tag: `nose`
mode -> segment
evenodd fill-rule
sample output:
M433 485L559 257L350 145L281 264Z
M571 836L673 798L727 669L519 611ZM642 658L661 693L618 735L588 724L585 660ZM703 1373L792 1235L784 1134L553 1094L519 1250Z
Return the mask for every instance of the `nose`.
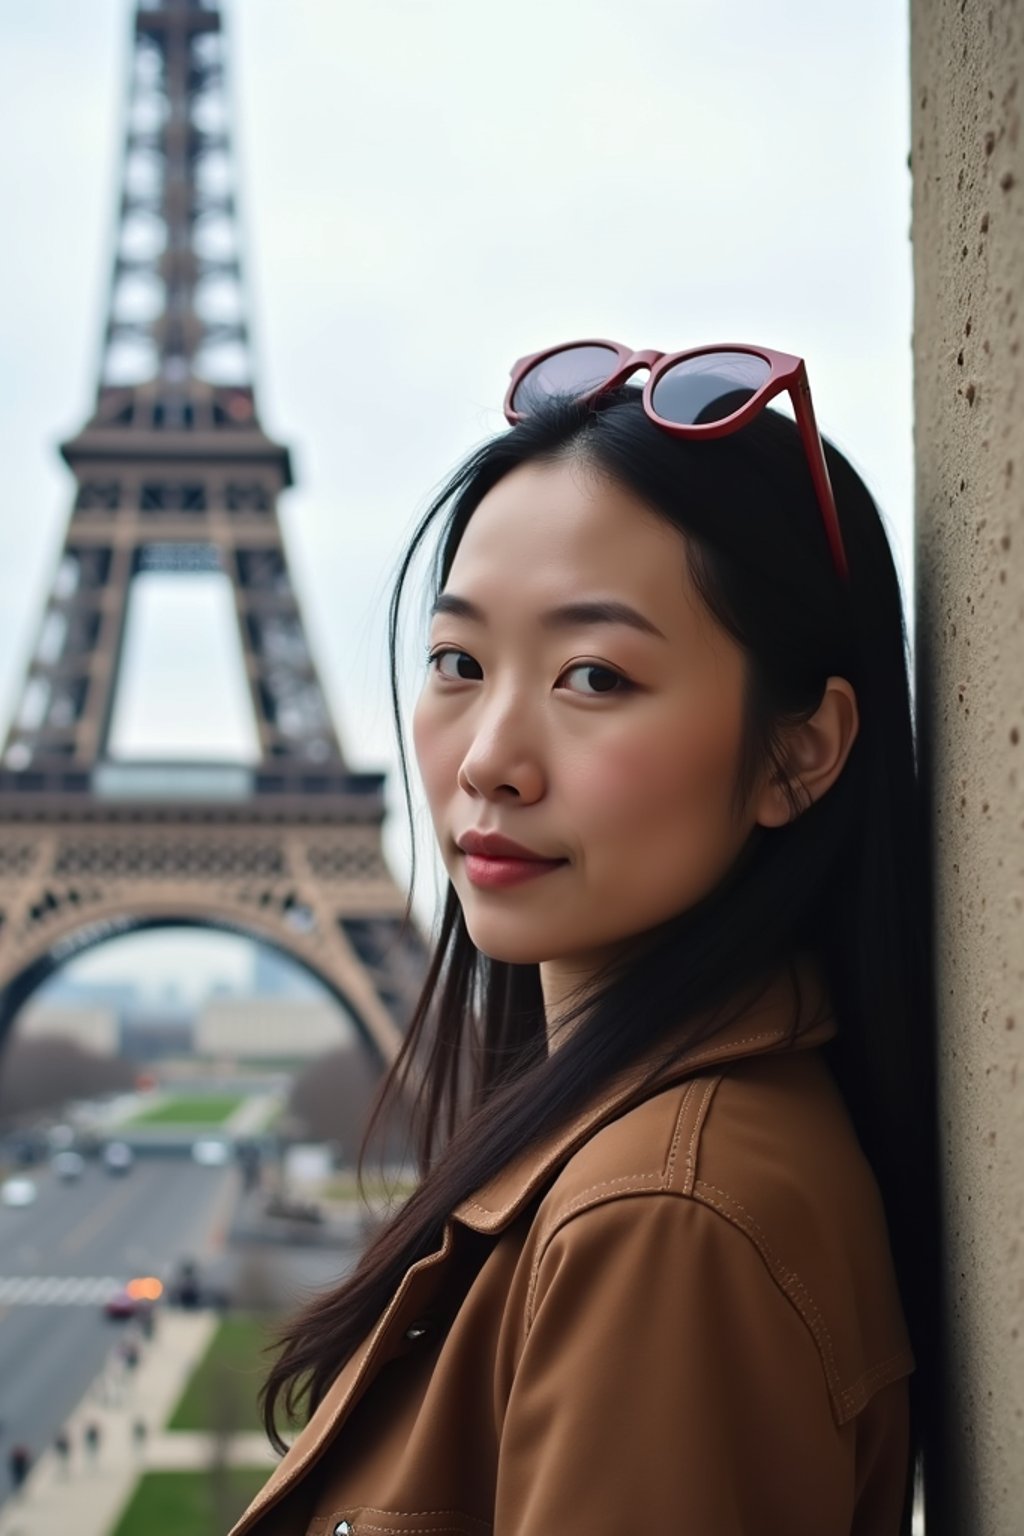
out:
M508 695L504 702L495 699L491 707L484 710L460 765L458 776L459 787L470 796L487 800L534 802L544 794L546 779L538 737L525 716L522 700Z

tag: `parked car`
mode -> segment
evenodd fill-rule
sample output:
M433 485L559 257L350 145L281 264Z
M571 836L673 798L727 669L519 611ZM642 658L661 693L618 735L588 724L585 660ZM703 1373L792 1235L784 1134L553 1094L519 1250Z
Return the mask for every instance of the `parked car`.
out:
M47 1144L41 1133L28 1131L17 1134L9 1141L9 1149L14 1162L21 1167L31 1166L42 1161L46 1154Z
M232 1149L230 1143L216 1138L206 1138L197 1141L192 1145L191 1153L193 1160L201 1166L214 1167L224 1166L230 1159Z
M131 1279L124 1285L116 1288L104 1303L104 1314L112 1320L124 1320L139 1317L152 1309L155 1303L162 1296L164 1288L158 1278L150 1276L142 1276Z
M63 1182L75 1182L80 1178L84 1170L85 1165L83 1157L77 1151L67 1150L56 1153L51 1160L51 1167L58 1178Z
M21 1176L14 1176L6 1179L0 1187L0 1201L5 1206L14 1208L32 1205L37 1197L37 1189L33 1179Z
M107 1144L103 1150L103 1161L108 1171L114 1174L123 1174L129 1172L134 1163L134 1154L130 1146L122 1141L114 1141Z
M140 1304L137 1298L133 1297L127 1287L123 1286L116 1289L105 1301L103 1309L106 1317L117 1320L134 1318Z

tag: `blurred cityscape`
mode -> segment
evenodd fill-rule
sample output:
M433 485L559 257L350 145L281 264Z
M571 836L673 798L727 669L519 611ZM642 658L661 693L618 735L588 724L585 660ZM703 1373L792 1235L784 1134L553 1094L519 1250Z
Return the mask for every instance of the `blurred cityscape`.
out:
M123 1056L138 1063L192 1055L205 1059L234 1054L244 1026L245 1054L256 1059L307 1058L354 1039L354 1027L334 1000L306 972L266 949L255 947L248 988L226 978L214 981L197 1007L181 979L165 975L156 994L139 979L97 980L79 978L73 965L44 984L20 1013L18 1041L62 1037L104 1056Z
M413 1187L404 1122L397 1111L382 1120L365 1186L355 1167L377 1089L397 1051L422 972L424 946L381 850L385 775L350 768L313 659L277 515L278 496L293 483L289 451L263 431L253 374L235 199L224 29L219 0L140 0L131 11L129 89L113 270L94 408L81 431L60 448L74 481L69 523L0 764L0 1536L223 1535L274 1464L257 1406L274 1324L351 1268L375 1223ZM198 617L212 591L232 645L234 698L187 734L189 685L176 695L167 678L192 668L196 697L213 661ZM130 664L145 649L154 592L165 603L164 662L141 685ZM144 732L121 728L125 663ZM227 716L245 721L244 741L221 729Z
M0 1533L52 1532L66 1516L98 1536L160 1530L186 1506L189 1532L225 1531L272 1462L258 1421L257 1396L271 1326L313 1291L336 1282L354 1262L374 1221L412 1186L401 1124L384 1130L361 1197L353 1167L379 1074L346 1011L306 972L263 946L252 945L250 978L213 980L203 996L189 1001L180 982L88 980L74 963L39 989L17 1018L0 1063Z

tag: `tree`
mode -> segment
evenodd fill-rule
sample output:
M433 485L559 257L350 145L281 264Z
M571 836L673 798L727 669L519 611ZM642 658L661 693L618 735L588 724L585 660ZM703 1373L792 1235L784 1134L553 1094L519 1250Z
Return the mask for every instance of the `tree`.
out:
M21 1119L41 1111L56 1109L72 1100L129 1089L134 1085L135 1067L121 1058L101 1055L86 1049L71 1040L56 1036L33 1039L19 1039L16 1035L0 1053L0 1121Z
M289 1101L289 1113L303 1125L310 1139L336 1143L342 1162L355 1164L381 1074L358 1044L347 1044L316 1060L299 1075L293 1084ZM374 1141L378 1156L389 1162L403 1161L408 1153L408 1133L406 1121L400 1110L393 1110L375 1134Z

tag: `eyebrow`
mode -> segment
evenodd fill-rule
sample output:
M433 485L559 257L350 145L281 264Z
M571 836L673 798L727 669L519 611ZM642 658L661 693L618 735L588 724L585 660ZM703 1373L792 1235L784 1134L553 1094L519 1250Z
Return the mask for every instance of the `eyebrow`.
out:
M640 612L622 601L611 599L580 600L559 605L544 612L540 617L541 626L552 631L588 625L610 624L625 625L666 640L664 633ZM469 600L452 592L441 592L432 606L430 618L443 614L486 624L486 618L482 610Z

